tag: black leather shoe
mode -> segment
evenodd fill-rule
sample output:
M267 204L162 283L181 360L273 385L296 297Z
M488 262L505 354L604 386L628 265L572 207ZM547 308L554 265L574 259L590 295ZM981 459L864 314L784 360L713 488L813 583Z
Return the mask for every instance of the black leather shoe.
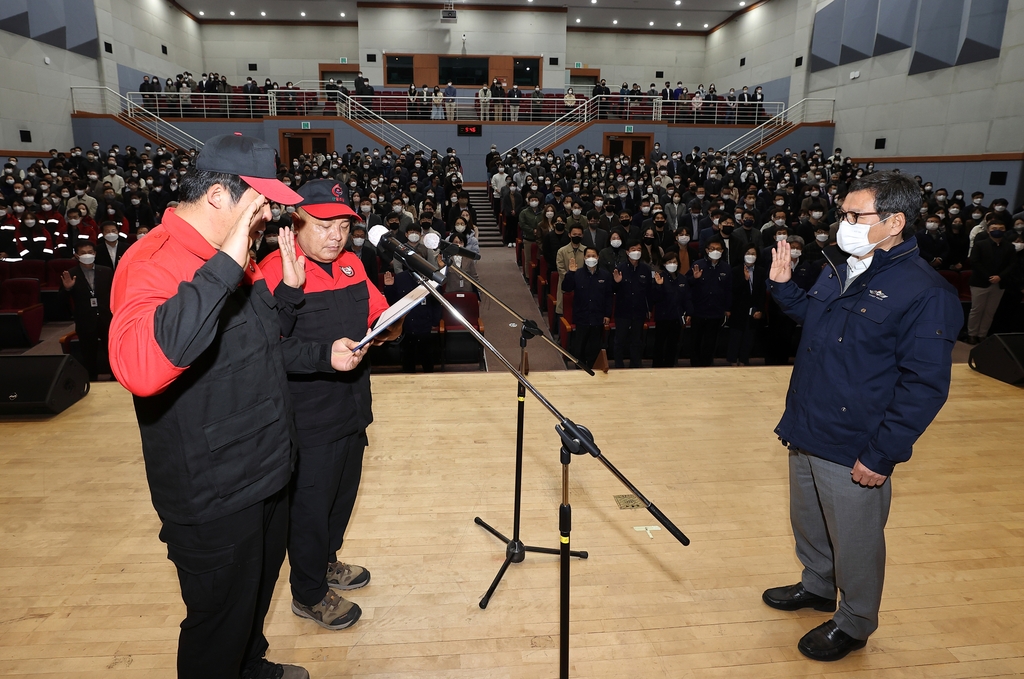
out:
M839 629L832 619L806 633L798 643L798 650L808 658L820 661L835 661L841 659L851 652L865 647L866 640L855 639Z
M793 611L805 608L813 608L818 611L829 612L835 612L837 603L835 598L830 599L808 592L800 582L791 586L772 588L765 591L762 596L763 601L769 606L778 610Z

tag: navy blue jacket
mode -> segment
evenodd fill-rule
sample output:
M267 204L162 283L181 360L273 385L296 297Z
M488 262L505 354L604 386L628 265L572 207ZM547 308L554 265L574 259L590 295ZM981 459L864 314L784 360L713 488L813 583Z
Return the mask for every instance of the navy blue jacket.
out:
M615 318L646 319L648 314L653 282L653 276L651 268L645 263L641 261L634 267L629 259L615 268L622 274L622 282L615 284Z
M404 317L403 331L415 334L429 334L433 327L437 326L441 318L441 305L431 294L427 297ZM394 284L390 286L385 286L384 292L389 304L393 304L417 287L418 283L408 271L403 271L395 275Z
M680 321L684 314L693 315L694 311L689 281L685 275L662 273L663 281L660 285L656 283L652 286L652 301L654 305L654 317L656 321L669 320Z
M706 259L701 259L694 263L694 267L699 267L702 272L701 278L694 277L692 269L685 275L690 284L691 294L693 298L694 316L701 318L721 318L730 310L732 303L732 283L730 266L723 259L718 260L717 266L712 266L711 261Z
M569 272L562 278L561 285L563 292L574 292L572 307L572 322L578 326L602 326L605 318L610 318L612 314L614 283L611 273L598 267L592 274L586 266L578 268L575 272Z
M822 458L852 468L858 459L870 470L889 477L896 464L910 459L913 445L934 418L947 398L950 381L951 353L964 318L956 291L920 257L915 237L887 251L877 251L868 269L843 290L847 273L846 254L833 245L824 250L828 265L807 293L791 281L779 284L770 281L772 296L786 313L804 326L787 396L786 411L775 431L782 440Z

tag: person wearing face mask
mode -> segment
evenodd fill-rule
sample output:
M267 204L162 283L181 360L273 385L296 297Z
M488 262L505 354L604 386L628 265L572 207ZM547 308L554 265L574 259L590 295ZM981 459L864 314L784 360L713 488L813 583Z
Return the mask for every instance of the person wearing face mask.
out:
M720 236L714 236L708 243L705 249L705 257L697 261L686 274L693 298L694 312L691 323L692 341L691 367L712 366L719 332L731 312L732 292L731 270L725 257L725 244Z
M628 240L626 232L621 229L616 228L611 231L609 238L609 243L607 247L599 251L599 267L610 274L617 266L627 261L627 253L624 243Z
M583 243L583 228L576 226L568 230L569 238L569 243L557 250L555 264L560 279L566 276L570 269L569 260L574 260L578 267L584 266L585 250ZM562 288L559 286L556 292L556 300L555 313L562 315L563 303Z
M1006 237L1007 227L1004 218L993 215L987 222L988 238L976 240L969 259L971 271L970 283L971 299L971 307L968 319L968 344L977 344L987 336L1006 286L1011 280L1017 261L1016 250Z
M541 196L537 193L532 192L527 195L527 208L522 210L519 215L519 234L524 242L535 242L537 237L538 230L541 220L546 218L546 213L542 213L540 205ZM553 219L553 210L551 210L552 216Z
M729 323L729 336L726 360L730 366L750 365L750 355L755 338L764 318L766 310L767 270L758 264L759 248L750 245L743 253L743 262L732 269L732 304Z
M614 360L616 368L625 368L625 360L628 354L630 368L642 368L643 340L643 328L650 315L650 300L652 295L653 273L650 267L642 261L642 245L639 241L631 240L626 243L627 259L612 271L615 291L615 310Z
M570 244L570 238L569 231L564 220L558 217L553 225L552 229L546 233L542 240L542 254L545 260L548 271L557 271L558 253L560 249Z
M111 220L105 220L100 225L100 235L102 242L97 244L96 250L97 264L115 271L121 259L128 250L128 244L126 239L120 237L120 224Z
M813 239L806 244L803 248L803 258L809 262L819 262L824 259L824 250L830 243L830 227L822 222L817 225L813 233Z
M690 292L690 285L685 273L681 273L681 268L678 252L670 251L664 255L660 271L654 271L651 300L654 306L655 334L652 367L676 367L678 358L681 334L686 317L692 316L694 310Z
M572 342L570 350L587 367L592 368L600 352L604 329L609 323L613 306L614 284L611 272L599 267L599 252L591 246L584 249L583 266L578 265L575 257L568 260L569 272L561 278L560 290L566 293L573 293L572 304L572 325L564 318L560 320L561 324L572 331Z
M124 216L128 223L129 227L129 233L135 233L139 227L144 226L150 228L155 227L155 217L153 209L141 193L134 193L129 195L129 203L125 208L125 212Z
M921 257L931 266L936 269L944 268L949 252L949 244L944 233L941 228L942 224L939 216L930 213L926 218L924 227L915 234L919 245Z
M831 619L805 634L796 646L802 654L817 661L835 661L864 646L877 627L885 572L885 528L891 500L893 473L897 465L910 459L914 444L944 404L949 390L953 347L964 318L955 290L918 256L916 238L902 239L907 225L915 219L922 200L920 186L910 176L879 171L853 183L845 201L836 246L825 249L828 264L808 292L793 283L789 243L778 244L769 275L771 295L788 315L804 326L787 396L786 411L774 432L789 449L790 510L797 555L804 568L799 583L767 589L761 597L766 605L787 612L805 608L834 612Z
M78 343L79 359L88 372L90 381L96 381L100 372L109 373L110 368L107 357L107 342L111 318L110 298L114 272L110 268L95 264L96 258L95 246L87 240L76 244L77 265L63 272L59 291L63 306L71 302Z
M346 245L346 249L355 254L362 264L369 282L375 286L379 286L378 273L378 257L376 248L368 241L366 228L361 224L355 222L350 231L350 238Z

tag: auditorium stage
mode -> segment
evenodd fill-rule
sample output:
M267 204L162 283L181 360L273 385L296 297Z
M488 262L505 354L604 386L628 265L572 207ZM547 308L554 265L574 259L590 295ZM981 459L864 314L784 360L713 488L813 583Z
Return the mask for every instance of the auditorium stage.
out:
M581 372L534 373L536 384L572 419L591 428L607 457L693 539L685 548L663 531L634 531L657 523L644 509L619 509L613 497L627 492L594 458L574 457L571 467L572 547L590 551L588 561L572 560L571 676L592 678L989 677L1024 674L1024 462L1020 433L1024 392L956 365L950 400L896 477L888 537L888 571L879 629L864 649L835 664L812 663L795 650L798 637L828 617L814 612L782 613L761 603L763 588L797 581L799 570L789 526L786 453L772 432L782 411L789 369L767 367L621 371L589 378ZM350 595L364 610L362 619L348 631L328 632L290 613L286 562L267 624L271 660L303 664L315 679L330 677L473 679L557 677L558 653L558 557L531 554L507 573L486 611L477 605L504 557L504 546L472 522L476 515L511 533L515 418L515 381L500 372L374 377L376 422L371 429L361 492L342 557L372 569L372 584ZM157 536L159 525L149 499L131 398L118 384L103 383L73 408L51 419L0 423L0 675L23 677L173 677L178 622L183 614L175 573ZM526 543L556 547L560 479L554 419L528 396L523 534Z

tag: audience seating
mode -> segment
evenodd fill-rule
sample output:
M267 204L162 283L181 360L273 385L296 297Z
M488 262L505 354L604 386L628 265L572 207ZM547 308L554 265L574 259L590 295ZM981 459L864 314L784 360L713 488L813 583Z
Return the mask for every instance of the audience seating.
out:
M0 347L31 347L39 342L44 319L44 310L40 300L40 283L38 279L28 278L11 278L0 283Z
M442 311L440 330L442 341L442 370L447 364L478 363L481 370L486 370L484 349L470 333L468 329L445 307ZM484 327L479 315L479 297L471 292L447 292L444 296L465 318L470 325L484 335Z

